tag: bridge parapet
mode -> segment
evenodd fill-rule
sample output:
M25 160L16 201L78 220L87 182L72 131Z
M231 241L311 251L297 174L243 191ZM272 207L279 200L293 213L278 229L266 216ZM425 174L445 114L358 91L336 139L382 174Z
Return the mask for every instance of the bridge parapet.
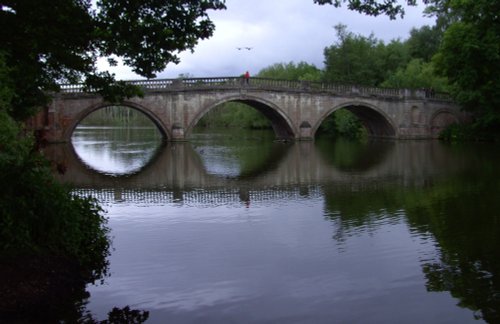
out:
M248 82L242 77L209 77L207 78L188 78L166 79L134 80L126 81L127 84L135 85L141 87L145 92L154 91L178 91L189 90L246 89L252 89L278 91L294 91L316 93L320 92L335 95L346 95L368 97L397 98L400 99L430 99L446 101L451 101L450 96L446 93L438 93L428 89L385 88L321 82L282 80L277 79L253 77ZM61 94L82 94L86 93L85 88L83 84L65 84L61 86Z

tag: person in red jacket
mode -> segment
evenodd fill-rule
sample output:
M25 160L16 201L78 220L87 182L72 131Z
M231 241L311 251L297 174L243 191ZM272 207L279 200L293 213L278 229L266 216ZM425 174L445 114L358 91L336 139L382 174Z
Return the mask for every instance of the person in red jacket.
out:
M249 84L250 75L248 71L246 71L244 75L245 83L248 84Z

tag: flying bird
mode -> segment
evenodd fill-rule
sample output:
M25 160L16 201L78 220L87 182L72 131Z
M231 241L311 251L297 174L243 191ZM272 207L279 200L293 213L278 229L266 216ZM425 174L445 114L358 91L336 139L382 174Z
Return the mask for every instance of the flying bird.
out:
M236 47L237 50L244 50L242 49L250 50L253 48L251 47Z

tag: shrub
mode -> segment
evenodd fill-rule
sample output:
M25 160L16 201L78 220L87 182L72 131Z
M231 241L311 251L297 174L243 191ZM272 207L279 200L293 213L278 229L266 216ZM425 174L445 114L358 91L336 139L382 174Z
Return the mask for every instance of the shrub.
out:
M440 139L449 142L456 142L477 141L500 142L500 128L497 126L492 124L484 125L478 122L474 123L468 124L453 124L449 126L444 130L443 130L439 136Z
M32 149L33 145L31 138L20 135L20 126L4 111L0 111L0 184L0 255L55 255L75 259L90 278L96 279L104 275L107 263L106 259L110 246L107 227L103 212L95 200L72 195L69 189L56 182L52 175L47 161L37 152Z

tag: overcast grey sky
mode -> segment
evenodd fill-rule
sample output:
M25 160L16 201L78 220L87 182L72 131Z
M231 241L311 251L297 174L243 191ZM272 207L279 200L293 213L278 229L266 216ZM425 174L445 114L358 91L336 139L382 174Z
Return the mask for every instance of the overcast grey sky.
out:
M432 25L434 20L423 16L423 7L408 7L404 19L391 20L385 16L371 17L350 11L345 8L335 8L329 5L321 6L314 4L312 0L226 0L227 10L210 12L209 16L217 26L212 38L199 42L194 53L186 52L181 54L181 63L177 65L170 64L165 71L158 74L158 78L175 78L182 74L188 74L195 77L224 76L234 76L242 74L247 70L252 74L256 74L259 70L275 63L283 63L304 61L322 68L324 59L323 52L324 48L336 42L334 27L339 23L347 25L349 31L367 36L373 32L376 38L386 41L398 38L406 40L412 27L419 27L423 25ZM138 79L139 77L126 68L119 67L112 70L119 79ZM237 47L251 47L251 50L238 50Z

